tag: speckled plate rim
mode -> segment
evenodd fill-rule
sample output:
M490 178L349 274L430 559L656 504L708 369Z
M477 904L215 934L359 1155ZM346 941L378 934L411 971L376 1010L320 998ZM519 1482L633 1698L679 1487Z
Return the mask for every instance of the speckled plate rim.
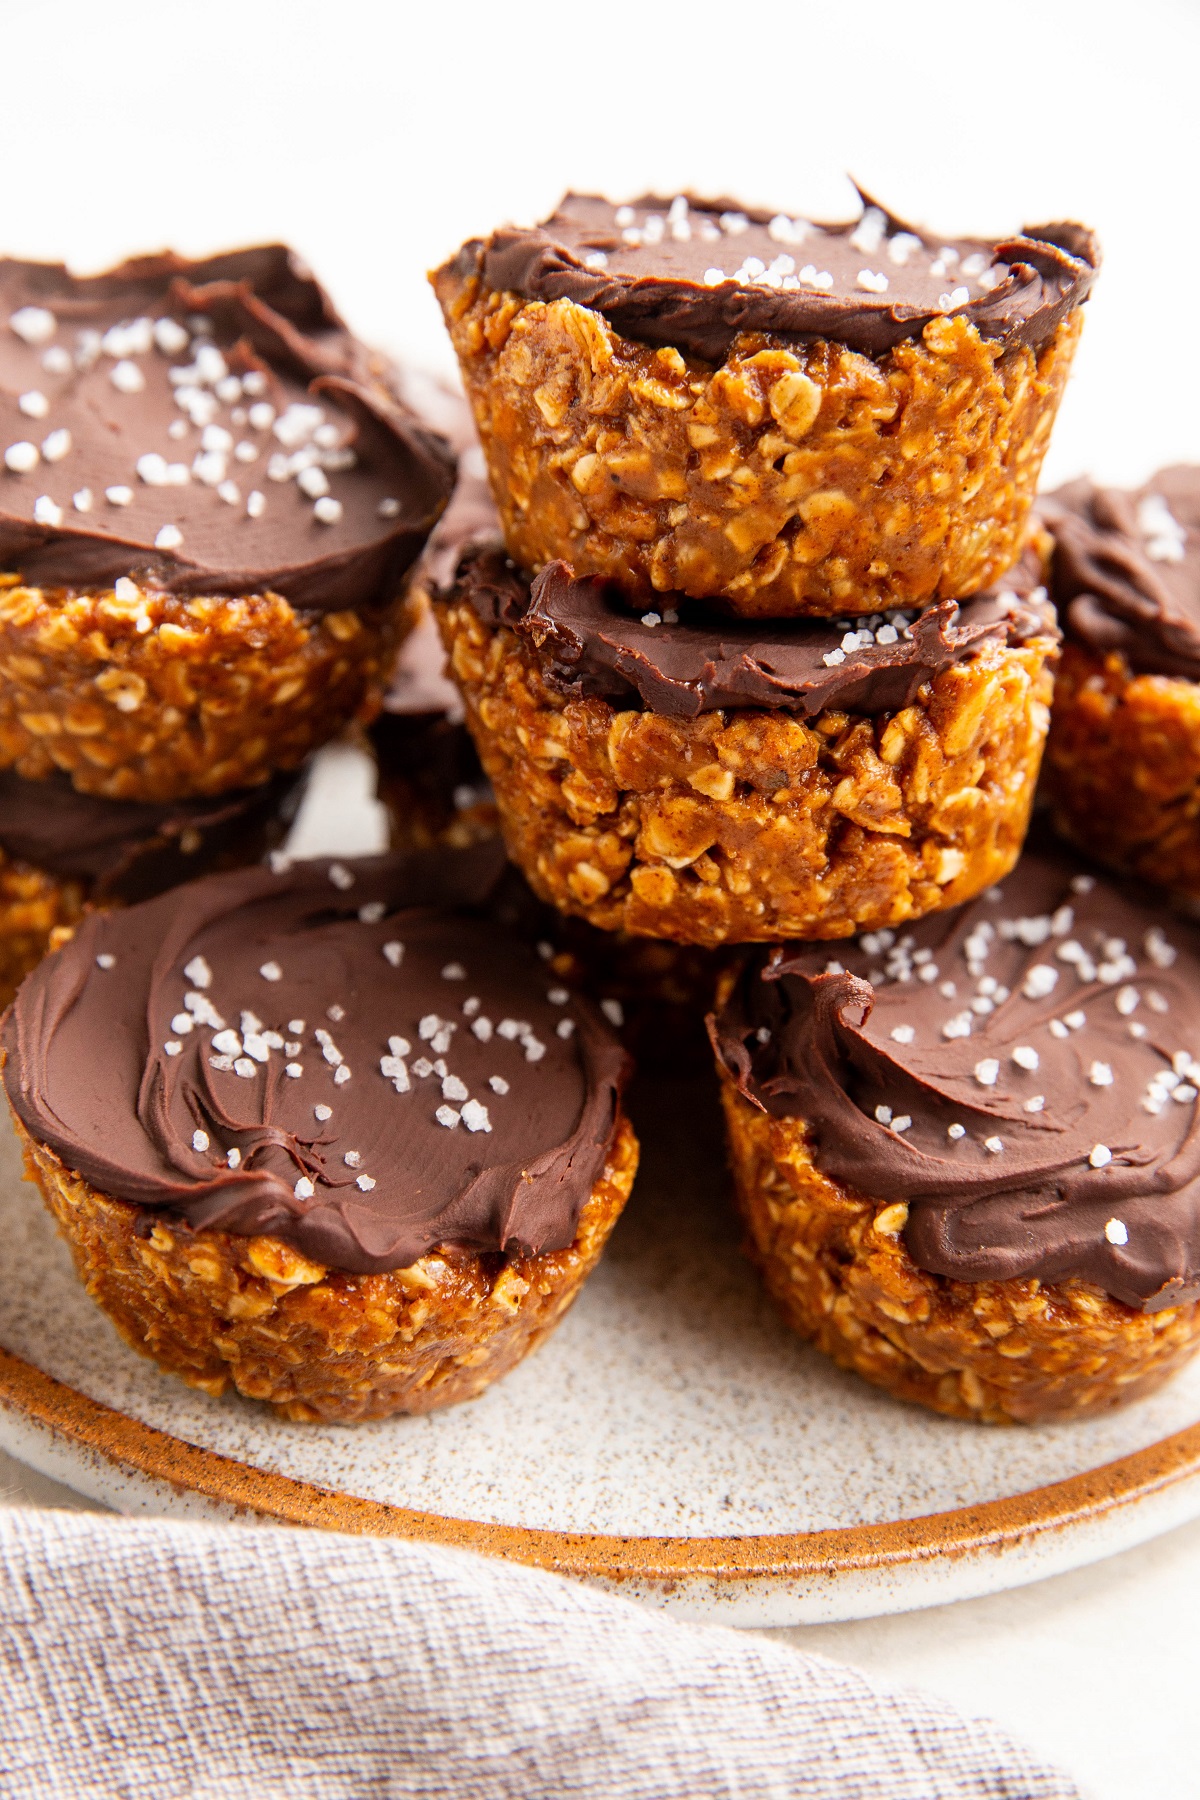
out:
M1124 1457L1024 1493L918 1517L798 1533L684 1538L575 1533L449 1517L333 1491L190 1444L82 1393L0 1347L0 1403L80 1451L100 1456L118 1470L271 1522L360 1535L399 1537L467 1549L579 1578L664 1592L694 1582L741 1585L853 1574L1029 1547L1049 1535L1101 1524L1200 1476L1200 1423ZM1149 1536L1180 1520L1175 1516L1136 1535ZM1125 1546L1115 1542L1079 1560Z

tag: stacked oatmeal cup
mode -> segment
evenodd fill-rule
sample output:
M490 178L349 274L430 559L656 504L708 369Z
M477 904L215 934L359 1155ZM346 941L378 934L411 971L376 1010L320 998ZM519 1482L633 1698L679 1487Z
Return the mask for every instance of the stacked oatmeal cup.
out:
M1052 849L1022 856L1048 728L1061 639L1047 584L1076 581L1082 523L1110 523L1115 503L1070 490L1035 518L1034 491L1099 260L1091 234L1073 223L1037 227L1004 242L934 239L864 198L860 219L838 227L683 197L622 205L571 195L542 226L471 242L432 276L471 399L504 539L468 549L436 610L511 856L541 899L599 929L715 951L724 963L708 1023L721 1081L733 1174L752 1252L785 1319L836 1359L898 1395L959 1416L998 1421L1080 1417L1146 1392L1196 1346L1200 1273L1194 1190L1199 1170L1196 950L1187 927ZM1098 604L1073 602L1070 699L1057 729L1051 803L1065 833L1090 851L1139 834L1161 860L1167 821L1112 817L1089 791L1114 779L1102 714L1117 703L1145 734L1149 704L1075 650ZM1156 610L1107 583L1106 631ZM1132 504L1164 535L1162 482ZM1192 646L1175 630L1172 674ZM1169 701L1181 737L1186 694Z
M571 196L543 227L470 243L433 277L472 403L508 552L469 553L439 613L451 663L514 858L541 897L600 928L710 947L779 937L834 938L966 901L1012 867L1024 837L1046 728L1057 635L1036 556L1025 555L1030 505L1096 263L1088 233L1058 225L1005 244L938 244L870 205L855 226L827 227L678 200L623 207Z
M263 863L310 752L378 707L410 619L406 579L454 489L452 449L397 398L399 375L351 335L312 276L281 246L190 262L154 256L84 280L59 267L0 262L0 1003L0 1066L27 1163L91 1293L132 1346L204 1392L240 1391L295 1420L349 1420L423 1410L477 1394L552 1328L595 1261L632 1185L638 1147L619 1105L627 1058L607 1019L567 993L548 995L541 960L497 925L489 902L505 860L497 843L422 851L411 829L403 852L354 862Z
M454 464L445 446L394 400L382 361L351 336L319 285L282 246L270 246L190 263L171 256L143 258L96 277L77 278L61 267L0 261L0 1003L5 1002L60 928L75 925L85 906L143 898L211 868L255 860L283 834L306 758L359 713L374 706L401 632L400 583L451 493Z

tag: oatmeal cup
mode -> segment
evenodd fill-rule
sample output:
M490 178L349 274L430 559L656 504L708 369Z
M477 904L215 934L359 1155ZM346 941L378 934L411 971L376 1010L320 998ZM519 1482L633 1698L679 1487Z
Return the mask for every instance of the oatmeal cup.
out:
M603 930L709 947L781 937L837 938L867 926L889 925L964 901L1011 869L1024 839L1047 724L1057 633L1032 551L1001 589L963 602L854 621L783 621L770 627L666 609L632 619L602 579L576 579L565 564L551 564L531 585L495 550L467 554L453 590L438 603L439 622L511 856L541 899Z
M51 946L60 930L74 928L86 908L124 905L148 898L203 874L253 863L282 843L299 804L305 775L281 774L260 787L211 799L152 804L108 800L78 793L62 774L35 782L0 769L0 1010L9 1003L18 984Z
M69 1244L82 1280L129 1343L186 1382L216 1396L231 1387L293 1420L354 1420L425 1411L475 1396L537 1344L560 1318L598 1257L633 1185L638 1145L620 1107L628 1059L604 1018L577 996L549 994L539 959L482 914L504 859L498 847L217 875L135 908L93 916L28 978L0 1026L3 1078L34 1178Z
M114 799L160 802L254 786L277 770L297 768L315 747L376 705L405 623L401 587L453 487L453 456L393 395L387 365L351 336L323 291L284 248L275 245L190 263L169 255L129 262L103 276L76 278L61 267L0 260L0 764L31 780L65 772L79 791Z
M714 202L646 198L620 208L601 198L569 195L542 226L469 242L432 277L472 403L510 555L530 571L562 558L580 574L605 576L640 606L661 593L713 601L732 613L760 617L865 613L961 597L985 588L1015 561L1099 257L1092 234L1075 224L1042 225L1009 240L938 240L867 201L857 222L828 226Z
M1028 854L1001 887L957 912L839 946L837 958L803 945L756 951L724 984L710 1027L722 1083L731 1165L752 1256L785 1320L835 1360L895 1395L955 1416L995 1422L1083 1418L1149 1393L1200 1344L1200 1061L1200 939L1192 929L1058 857Z
M1138 492L1123 492L1080 481L1039 503L1055 540L1051 579L1064 630L1064 649L1044 770L1044 789L1056 830L1102 864L1200 899L1200 466L1164 469Z

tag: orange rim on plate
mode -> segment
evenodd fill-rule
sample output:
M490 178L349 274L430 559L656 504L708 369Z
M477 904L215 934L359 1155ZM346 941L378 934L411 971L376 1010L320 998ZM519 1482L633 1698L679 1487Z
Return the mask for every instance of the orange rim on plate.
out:
M84 1395L0 1348L0 1403L121 1469L279 1522L353 1534L402 1537L460 1547L577 1577L666 1585L699 1578L720 1582L807 1577L881 1568L1004 1548L1112 1513L1200 1473L1200 1423L1138 1452L1026 1493L950 1511L883 1523L806 1532L729 1537L671 1538L561 1532L453 1518L347 1495L249 1465L183 1441Z

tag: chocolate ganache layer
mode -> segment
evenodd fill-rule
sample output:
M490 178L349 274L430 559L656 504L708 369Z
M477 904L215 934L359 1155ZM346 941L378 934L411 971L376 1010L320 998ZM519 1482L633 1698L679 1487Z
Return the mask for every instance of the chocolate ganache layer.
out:
M831 707L874 714L906 707L923 684L988 643L1059 635L1032 549L1000 588L960 601L940 601L920 614L896 613L855 620L735 621L691 603L683 623L670 608L633 617L618 593L601 578L576 578L566 562L551 563L530 584L497 548L484 546L469 550L459 568L455 597L468 600L484 622L510 626L536 651L547 686L573 697L603 698L617 704L637 703L665 716L687 718L718 709L772 708L813 716Z
M227 857L249 861L281 840L296 809L305 777L288 772L259 787L212 798L153 804L112 800L78 793L65 775L31 782L10 771L0 770L0 852L61 879L83 882L96 902L138 900L202 873Z
M1200 680L1200 466L1178 466L1159 471L1145 487L1133 492L1098 487L1084 478L1039 501L1039 508L1055 538L1053 585L1068 635L1100 654L1119 650L1134 670Z
M556 1250L572 1242L579 1214L603 1169L626 1063L617 1038L588 1003L551 985L535 955L480 914L504 864L499 846L472 851L299 865L282 874L260 869L209 878L133 909L88 917L70 944L33 972L0 1025L6 1091L23 1125L98 1191L206 1228L279 1237L319 1264L358 1274L407 1266L436 1246L479 1252Z
M1200 1126L1197 1119L1200 1040L1200 942L1190 927L1141 906L1128 894L1056 858L1027 853L1015 872L976 903L899 930L875 932L837 948L778 947L751 955L726 1006L709 1021L717 1054L746 1097L772 1114L806 1121L817 1168L858 1195L909 1204L905 1243L919 1268L964 1281L1083 1278L1137 1309L1160 1310L1200 1295Z
M1022 235L1000 240L940 239L891 215L859 190L865 206L860 219L841 224L823 224L739 206L733 201L646 196L621 207L601 197L567 194L553 215L536 228L504 228L460 251L464 271L478 265L488 286L546 302L565 297L601 313L621 335L653 345L677 347L714 362L723 359L734 338L746 331L831 340L872 355L920 334L931 319L947 314L965 317L988 339L1041 348L1067 314L1086 299L1100 263L1094 235L1072 222L1026 228Z
M43 588L96 588L130 575L159 590L186 596L276 592L306 611L338 610L389 601L451 495L454 462L448 447L396 398L386 364L350 334L320 286L284 246L263 246L191 263L169 253L131 261L105 274L81 278L58 266L0 259L0 568Z

